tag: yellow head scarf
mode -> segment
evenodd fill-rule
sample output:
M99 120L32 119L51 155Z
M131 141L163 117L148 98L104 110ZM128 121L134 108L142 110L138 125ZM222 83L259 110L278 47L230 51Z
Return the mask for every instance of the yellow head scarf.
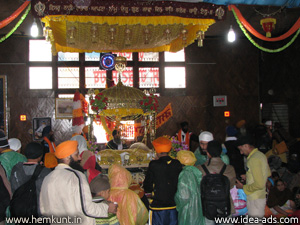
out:
M197 160L193 152L185 150L182 150L177 153L177 158L180 162L182 164L186 166L193 166Z

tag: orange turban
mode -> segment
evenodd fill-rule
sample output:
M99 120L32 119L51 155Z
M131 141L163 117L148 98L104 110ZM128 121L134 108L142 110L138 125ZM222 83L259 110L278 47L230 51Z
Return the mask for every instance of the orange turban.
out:
M165 137L160 137L156 139L152 142L152 144L154 147L156 152L159 153L166 152L166 153L170 151L172 147L172 143L171 140Z
M77 150L78 142L74 140L68 140L58 145L55 151L55 155L58 159L62 159L67 157L73 154Z
M85 133L88 133L88 126L84 126L82 130L84 134Z
M246 124L246 121L245 120L241 120L237 122L236 125L237 128L240 128Z
M55 153L49 153L51 152L45 154L44 164L46 168L53 168L57 166L58 164L57 159L54 154Z

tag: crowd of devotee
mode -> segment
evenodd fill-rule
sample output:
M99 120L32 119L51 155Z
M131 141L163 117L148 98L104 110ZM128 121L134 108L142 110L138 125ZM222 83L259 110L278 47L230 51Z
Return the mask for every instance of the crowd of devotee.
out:
M139 183L135 182L131 172L124 166L113 162L106 171L98 164L96 154L89 150L86 135L75 135L69 140L60 143L56 146L53 132L49 126L43 126L41 133L42 141L31 142L22 148L21 141L16 138L8 138L4 132L0 129L0 225L9 224L78 224L91 225L95 224L148 225L200 225L249 223L242 218L259 218L256 224L264 224L262 218L275 218L272 223L278 222L280 218L300 218L300 182L299 143L297 139L290 136L280 124L267 121L250 130L246 126L246 121L242 120L235 124L227 126L225 130L226 136L225 140L216 140L212 132L203 130L197 135L189 131L188 122L181 122L181 128L176 134L178 141L188 146L187 150L178 151L176 157L171 156L172 142L167 136L156 137L151 143L156 154L146 169L144 180ZM112 139L107 144L106 149L120 150L140 146L148 148L145 144L135 143L131 146L123 145L120 130L114 130ZM192 152L190 145L197 142L197 148ZM227 220L216 220L220 218L225 219L239 218L239 221ZM296 219L289 224L298 224ZM30 221L8 219L25 219Z

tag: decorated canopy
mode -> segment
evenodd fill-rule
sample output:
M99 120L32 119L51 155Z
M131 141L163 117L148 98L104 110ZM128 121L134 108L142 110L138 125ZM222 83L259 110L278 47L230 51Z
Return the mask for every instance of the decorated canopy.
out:
M151 52L168 51L175 52L180 50L190 44L196 39L203 40L205 31L218 20L224 20L226 13L226 6L222 6L206 3L192 3L161 1L140 1L124 0L120 1L116 0L112 1L86 0L58 0L54 1L44 0L32 0L32 12L35 17L40 17L45 24L45 35L52 44L52 50L55 55L58 51L67 52L109 52L113 51L122 52Z

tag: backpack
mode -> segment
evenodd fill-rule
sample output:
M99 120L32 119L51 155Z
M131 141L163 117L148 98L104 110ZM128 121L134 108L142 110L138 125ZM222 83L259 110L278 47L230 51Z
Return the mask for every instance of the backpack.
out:
M203 214L208 220L213 220L217 217L227 217L231 214L230 191L230 183L228 178L223 174L226 168L226 164L225 163L219 174L211 174L208 170L205 165L201 165L206 174L202 179L201 184L201 198L202 202Z
M39 165L37 165L32 176L27 182L22 185L16 190L15 191L11 200L10 205L11 216L14 217L29 217L33 216L37 218L38 216L37 195L36 188L36 184L35 182L44 167Z
M6 209L9 205L10 203L10 195L8 190L4 183L3 178L0 176L0 208L0 222L4 220L5 220L6 213ZM4 180L6 178L5 176Z

